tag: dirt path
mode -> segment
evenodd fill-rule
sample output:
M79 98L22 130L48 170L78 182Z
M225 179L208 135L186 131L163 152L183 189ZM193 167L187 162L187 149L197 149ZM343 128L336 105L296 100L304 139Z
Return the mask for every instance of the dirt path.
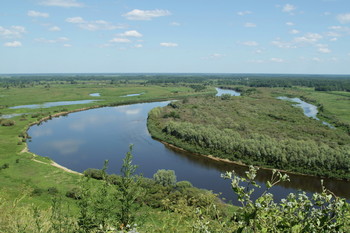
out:
M25 146L25 148L19 153L30 153L33 157L30 159L35 162L44 164L53 166L63 170L69 173L80 175L84 175L83 174L72 170L65 167L56 163L57 162L51 161L51 163L48 163L35 159L37 156L37 155L29 151L27 146Z

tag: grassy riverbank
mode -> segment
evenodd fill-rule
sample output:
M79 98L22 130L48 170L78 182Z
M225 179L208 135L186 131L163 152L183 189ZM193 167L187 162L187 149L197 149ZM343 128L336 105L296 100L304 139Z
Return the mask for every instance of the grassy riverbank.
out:
M276 168L314 175L349 179L350 160L349 151L350 136L344 128L332 129L324 125L319 121L304 116L301 109L293 107L290 103L274 98L282 94L292 96L298 93L297 97L307 94L302 98L310 98L311 94L298 89L276 89L257 88L252 91L243 91L243 97L226 97L194 98L173 104L163 108L154 109L149 115L148 125L152 135L157 138L196 153L209 154L225 159L252 164ZM323 107L323 114L327 117L327 108ZM341 107L349 109L344 102ZM318 98L321 103L322 98Z

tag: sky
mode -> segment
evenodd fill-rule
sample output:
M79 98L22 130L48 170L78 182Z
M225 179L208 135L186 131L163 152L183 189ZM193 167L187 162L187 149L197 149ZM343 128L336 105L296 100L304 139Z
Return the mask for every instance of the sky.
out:
M0 7L0 73L187 73L279 73L302 74L350 74L350 0L164 0L1 0Z

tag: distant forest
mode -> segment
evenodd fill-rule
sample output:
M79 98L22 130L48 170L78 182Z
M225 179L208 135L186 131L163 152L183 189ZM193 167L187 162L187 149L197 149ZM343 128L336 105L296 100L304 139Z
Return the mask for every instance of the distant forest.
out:
M314 88L315 91L345 91L350 92L350 75L309 75L267 74L11 74L8 75L0 75L0 87L6 88L13 87L20 87L24 88L30 86L48 84L45 82L55 82L71 84L80 84L86 81L90 81L103 82L111 84L136 83L144 85L150 85L185 84L183 85L196 84L201 86L192 86L195 90L199 91L207 85L242 85L252 87L287 87L300 86Z

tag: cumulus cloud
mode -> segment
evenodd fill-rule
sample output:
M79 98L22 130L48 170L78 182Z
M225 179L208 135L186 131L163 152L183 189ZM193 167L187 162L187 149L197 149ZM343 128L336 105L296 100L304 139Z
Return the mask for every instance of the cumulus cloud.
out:
M293 26L296 25L292 22L287 22L286 25L289 26Z
M49 16L49 14L47 13L40 12L32 10L31 10L29 11L28 11L27 15L31 17L37 17L48 18Z
M279 48L296 48L296 45L292 44L294 43L288 42L284 42L278 39L276 40L271 42L272 44L273 45Z
M241 43L242 45L251 46L258 46L259 44L255 41L246 41Z
M57 26L53 26L49 28L49 31L62 31L60 30L62 29Z
M301 32L299 30L293 29L288 32L291 34L298 34Z
M134 48L142 48L144 46L141 44L138 44L134 45Z
M0 36L4 38L18 38L22 37L22 36L26 31L24 27L20 26L12 26L9 28L5 28L0 26Z
M117 43L129 43L132 41L126 38L112 38L114 39L110 40L110 42Z
M82 3L78 2L75 0L43 0L45 1L41 1L40 5L51 6L64 7L68 8L73 7L82 7L85 5Z
M85 23L85 20L81 17L70 17L72 18L68 18L67 17L66 22L73 23L81 24L79 23Z
M173 22L169 24L172 26L181 26L181 24L177 22Z
M331 53L331 50L329 48L325 47L321 47L317 49L319 50L318 51L321 53Z
M177 43L169 42L164 42L160 43L160 46L165 47L176 47L179 45Z
M322 35L321 35L317 33L307 33L307 34L301 37L297 37L293 40L297 43L314 43L318 41L323 38Z
M138 37L138 38L143 36L142 34L135 30L129 30L131 31L127 31L121 34L120 35L120 36L127 37Z
M22 43L18 41L14 41L12 42L8 42L3 45L6 47L21 47L22 45Z
M66 22L76 24L82 29L91 31L104 30L112 30L125 28L125 26L121 25L115 25L109 22L102 20L89 21L85 20L81 17L72 17L66 19Z
M248 15L253 13L250 11L241 11L236 13L238 14L236 15L243 16Z
M42 43L53 44L57 43L61 43L69 41L70 40L66 37L60 37L56 39L52 39L40 38L35 39L36 42Z
M171 15L170 11L166 10L158 10L160 9L152 10L143 10L135 9L131 11L122 16L129 20L151 20L154 18Z
M345 13L347 14L341 14L337 15L337 20L341 23L343 24L350 23L350 13Z
M285 12L290 13L296 9L296 7L290 4L287 4L283 6L282 11Z
M256 24L249 22L248 22L244 24L244 27L253 28L251 27L256 27Z
M219 59L223 57L225 57L225 56L224 54L216 53L212 53L214 54L210 54L210 55L206 57L202 57L203 60L215 60Z
M270 60L271 62L282 63L284 62L284 60L280 58L271 58Z

